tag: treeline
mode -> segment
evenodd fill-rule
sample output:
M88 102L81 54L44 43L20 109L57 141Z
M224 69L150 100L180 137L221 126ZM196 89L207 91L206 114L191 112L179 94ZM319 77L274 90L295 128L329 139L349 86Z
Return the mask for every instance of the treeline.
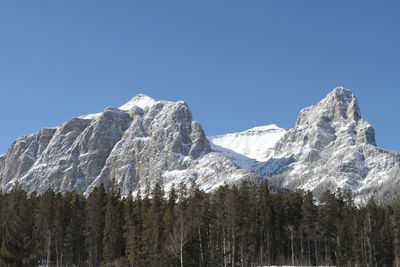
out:
M183 183L174 188L166 195L160 184L144 193L122 199L113 183L106 194L103 186L98 187L86 198L74 192L59 195L49 190L40 196L35 194L27 195L18 185L10 193L0 194L0 231L1 245L0 254L1 266L180 266L230 266L305 265L370 266L397 266L400 258L400 206L379 206L372 200L364 207L356 208L349 193L341 192L324 192L317 206L311 193L301 191L270 194L267 182L257 186L244 183L238 187L220 187L215 193L206 193L193 186L187 189Z

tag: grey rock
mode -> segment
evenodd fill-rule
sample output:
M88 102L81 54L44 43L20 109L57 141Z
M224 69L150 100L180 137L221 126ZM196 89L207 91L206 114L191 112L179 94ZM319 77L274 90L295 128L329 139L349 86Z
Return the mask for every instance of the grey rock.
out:
M270 185L276 188L312 190L317 196L327 189L334 190L339 188L352 190L358 203L363 203L373 195L381 202L392 202L400 198L400 154L382 149L376 146L374 127L362 119L356 96L345 88L336 88L317 104L302 110L293 129L286 131L274 125L254 128L242 133L230 134L208 138L226 146L210 145L200 124L193 120L190 110L184 102L156 101L145 95L138 95L119 108L106 108L103 112L75 118L54 128L41 130L35 134L24 136L16 140L5 155L0 155L0 186L2 190L9 190L18 182L29 192L41 193L49 189L59 192L75 191L86 194L103 182L106 188L114 178L123 195L140 190L159 181L163 183L166 190L179 183L196 184L207 192L226 184L238 184L244 180L257 183L262 178L270 180ZM266 140L269 135L274 140L262 148L258 147L260 140ZM255 143L248 145L255 151L248 151L242 145L250 140ZM239 144L226 144L226 140L233 142L240 139Z
M27 173L32 166L37 160L41 155L48 145L56 130L54 129L49 129L45 128L34 134L23 136L17 139L11 146L7 153L1 157L0 162L0 183L3 184L7 183L22 176Z
M286 162L279 168L285 168L285 171L270 175L270 179L275 183L274 179L281 181L282 186L289 189L300 188L313 191L317 196L326 189L335 190L339 188L351 190L356 197L356 201L361 203L374 194L370 192L379 192L383 181L388 182L399 180L400 176L396 176L399 171L399 154L387 151L376 147L375 131L371 125L362 119L355 95L349 90L342 88L337 88L324 99L315 105L302 110L293 129L289 130L276 145L272 159L294 157L294 162Z
M88 120L76 118L58 126L52 139L45 150L40 157L25 175L20 176L18 180L27 191L36 191L41 193L49 188L58 192L63 192L71 190L75 190L79 192L84 192L86 188L100 173L110 152L117 141L119 141L123 133L129 125L131 120L129 116L126 112L113 108L107 108L97 120ZM13 184L8 183L4 186L7 189L11 188Z
M183 102L156 101L144 95L138 95L119 108L106 108L102 113L90 114L75 118L52 129L44 129L35 134L19 138L10 149L7 154L0 157L1 189L8 191L18 182L29 192L35 191L41 193L49 189L59 192L75 191L87 194L102 182L107 187L111 180L115 179L124 195L132 191L143 190L147 185L160 181L171 187L174 182L197 183L204 189L215 185L238 181L241 179L256 180L258 176L242 170L229 160L211 151L209 143L200 124L193 120L188 106Z
M115 179L119 184L124 194L138 187L145 187L147 182L154 183L162 178L164 172L172 170L180 170L188 168L194 160L207 153L210 152L209 144L200 125L196 122L192 121L192 115L187 105L183 102L176 102L161 101L145 110L136 107L130 111L132 118L132 123L120 141L116 145L108 158L103 170L95 183L88 189L90 190L101 183L108 184L111 179Z

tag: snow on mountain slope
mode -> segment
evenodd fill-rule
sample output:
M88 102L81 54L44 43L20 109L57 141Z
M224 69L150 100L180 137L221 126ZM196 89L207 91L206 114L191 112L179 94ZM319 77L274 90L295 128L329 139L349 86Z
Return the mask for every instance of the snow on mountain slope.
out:
M242 132L225 134L226 135L220 135L208 137L210 143L213 150L230 159L236 164L242 168L254 172L258 169L260 163L268 160L273 154L275 144L280 140L286 132L284 129L280 128L274 124L270 125L255 127Z
M134 96L132 99L123 105L118 108L125 111L127 111L131 110L134 106L136 106L142 109L149 108L156 104L158 102L152 98L148 96L143 94L141 94Z
M301 189L313 191L317 196L326 190L347 189L354 193L356 202L363 203L371 196L375 196L378 201L389 202L400 198L400 153L387 151L376 146L374 128L367 122L362 120L356 96L348 89L337 87L317 104L303 109L300 113L294 128L287 131L282 130L274 125L270 126L257 127L243 132L209 137L212 149L229 158L240 167L269 179L271 185L276 188Z
M149 108L154 105L157 101L150 97L146 95L142 94L138 94L126 103L119 107L119 109L124 111L128 111L131 109L136 106L141 108L142 109ZM79 118L84 119L88 119L93 120L99 118L102 114L101 112L99 113L90 114L79 116Z
M270 125L262 126L252 128L242 132L237 133L233 133L208 137L208 139L211 143L220 147L228 149L245 156L251 159L258 161L265 161L272 155L273 151L275 145L279 140L286 132L284 129L280 128L274 124Z
M0 190L8 191L18 182L29 192L35 191L41 193L48 189L58 192L75 191L87 193L101 183L108 184L114 177L123 194L140 189L161 179L167 189L173 184L194 182L207 191L216 189L219 185L240 183L243 179L257 181L263 177L275 188L311 190L317 196L327 189L334 190L339 188L351 190L360 204L373 195L378 202L393 202L400 199L400 154L376 147L374 127L362 119L356 96L346 88L338 87L316 104L300 111L295 127L287 131L274 125L260 126L241 132L206 138L201 125L193 120L189 107L183 102L157 101L145 95L138 95L119 108L107 108L101 113L74 118L54 128L43 129L34 134L23 136L16 140L5 155L0 155Z
M302 110L298 117L295 127L287 132L275 147L273 159L290 159L279 173L270 171L269 180L277 186L292 189L300 188L313 191L317 196L327 189L334 190L339 188L353 191L356 203L363 203L373 195L378 202L389 202L399 199L400 171L400 154L382 149L376 146L375 135L375 130L370 124L362 119L356 96L349 90L342 87L336 88L318 103ZM268 168L269 160L264 167Z
M214 190L218 185L234 183L246 179L261 179L257 175L241 169L230 160L212 151L200 123L193 121L189 107L183 102L157 101L145 95L138 95L119 108L108 107L101 113L74 118L51 129L42 129L38 133L21 137L16 140L6 154L0 157L0 190L9 191L17 182L28 192L42 193L49 189L59 192L75 191L86 194L102 183L107 186L113 178L120 188L123 195L141 189L143 193L148 184L152 185L161 179L166 187L183 182L189 185L194 182L205 190Z

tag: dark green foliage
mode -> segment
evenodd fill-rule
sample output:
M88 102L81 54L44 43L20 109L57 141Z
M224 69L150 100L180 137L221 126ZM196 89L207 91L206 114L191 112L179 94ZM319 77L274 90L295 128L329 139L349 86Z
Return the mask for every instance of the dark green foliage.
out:
M183 183L171 189L166 197L161 183L157 184L142 197L140 193L122 199L114 181L106 193L103 185L95 189L87 198L72 192L63 195L48 191L37 197L35 193L28 196L18 185L10 193L0 194L0 266L35 266L39 265L60 266L231 266L302 265L367 266L400 266L400 206L378 206L372 198L363 208L355 206L348 192L325 192L317 203L310 192L298 191L272 194L266 181L257 186L247 183L232 187L223 186L213 193L205 193L194 185L188 189Z
M105 195L105 190L102 184L100 187L93 190L86 201L86 210L85 233L85 244L86 250L88 254L87 259L89 266L98 266L101 261L102 257L103 240L104 226L104 208L106 196Z
M103 258L105 262L110 263L119 258L123 256L124 251L123 228L122 208L122 204L120 201L121 197L117 188L114 179L110 185L110 189L107 195L106 199L104 224L103 245Z
M4 233L1 245L0 258L1 266L31 266L35 264L35 259L33 251L34 245L32 230L33 228L34 200L28 199L26 193L17 185L9 194L2 198L2 205L3 217L5 220L3 223L4 228L2 232Z
M86 258L85 243L84 233L85 213L85 198L82 196L74 192L69 192L63 197L64 209L64 225L63 256L63 263L67 266L80 266L84 262Z

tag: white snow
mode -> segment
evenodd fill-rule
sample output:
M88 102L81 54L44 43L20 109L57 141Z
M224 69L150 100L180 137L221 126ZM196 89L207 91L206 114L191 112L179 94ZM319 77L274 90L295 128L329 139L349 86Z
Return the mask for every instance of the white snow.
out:
M280 128L274 124L270 125L255 127L242 132L225 134L226 135L221 135L208 137L213 149L221 152L225 154L229 152L229 150L249 158L260 162L265 161L271 156L275 145L286 132L284 129ZM224 151L220 149L224 147Z
M94 120L100 117L102 113L94 113L96 114L91 114L80 116L77 118L84 119L89 119Z
M135 106L139 107L143 109L150 107L157 103L157 101L150 97L146 95L142 94L139 94L133 97L133 98L123 105L118 108L123 111L128 111L132 109ZM97 120L102 114L102 112L98 113L90 114L80 116L77 118L83 119Z
M118 108L125 111L128 111L134 107L135 106L139 107L143 109L150 107L157 103L157 101L150 97L143 94L141 94L134 96L132 99L123 105Z

